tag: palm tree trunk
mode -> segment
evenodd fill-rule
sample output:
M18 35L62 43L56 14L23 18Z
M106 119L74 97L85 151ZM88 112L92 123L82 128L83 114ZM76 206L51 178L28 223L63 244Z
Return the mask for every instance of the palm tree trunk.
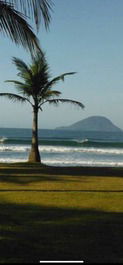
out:
M31 150L30 152L28 161L31 162L41 162L40 153L39 154L38 143L38 108L34 107L33 108L33 118L32 133L32 141Z

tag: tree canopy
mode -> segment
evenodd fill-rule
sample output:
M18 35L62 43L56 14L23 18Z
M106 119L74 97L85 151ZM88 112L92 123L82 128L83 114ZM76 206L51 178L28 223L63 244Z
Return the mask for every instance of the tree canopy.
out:
M48 30L51 19L51 14L53 2L50 0L0 0L0 31L5 35L8 37L18 45L22 44L21 45L25 48L28 49L32 52L31 53L38 49L40 49L38 40L36 36L33 31L32 27L30 26L29 21L33 21L36 26L38 32L41 22L44 22L45 28Z

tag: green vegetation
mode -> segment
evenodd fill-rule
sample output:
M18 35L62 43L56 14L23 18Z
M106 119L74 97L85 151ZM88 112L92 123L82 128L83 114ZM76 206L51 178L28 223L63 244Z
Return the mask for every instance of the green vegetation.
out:
M23 0L25 1L19 0L1 0L0 3L0 30L8 37L18 45L21 44L24 48L29 49L32 54L36 49L40 50L39 44L37 38L33 32L31 27L28 23L29 18L33 20L38 31L41 20L43 19L46 29L50 26L49 25L51 18L50 12L51 10L52 4L51 0Z
M32 162L39 162L41 161L38 146L38 114L41 109L42 112L43 108L43 105L47 103L56 105L56 106L60 103L70 103L79 106L80 108L84 108L84 105L80 102L68 99L66 99L60 98L61 92L56 90L52 90L52 86L54 86L57 82L61 80L63 81L66 76L75 74L75 72L73 72L65 73L52 79L53 80L50 79L49 66L45 57L45 55L43 52L39 52L34 56L33 56L31 65L28 65L21 60L17 58L13 57L13 61L16 66L18 71L19 71L18 76L20 76L23 81L24 82L22 82L15 80L9 80L6 82L11 82L14 84L18 91L22 96L16 94L10 93L0 93L0 96L3 96L8 98L13 101L25 102L30 104L33 110L33 114L32 137L32 141L31 150L29 156L29 161Z
M1 229L0 240L0 263L9 263L13 262L22 263L39 262L39 260L83 260L86 262L115 262L123 263L123 246L122 242L123 234L123 168L111 168L66 168L48 167L40 164L22 163L16 164L0 164L0 225Z

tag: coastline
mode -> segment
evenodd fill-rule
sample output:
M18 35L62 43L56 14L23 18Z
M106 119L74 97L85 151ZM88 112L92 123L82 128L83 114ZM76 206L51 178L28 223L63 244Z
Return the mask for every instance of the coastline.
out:
M41 172L41 173L54 174L62 175L85 176L123 176L123 167L104 167L80 166L51 166L41 163L35 163L23 162L20 162L16 163L0 163L0 171L3 167L3 169L11 168L12 169L13 167L13 170L21 168L25 168L25 170L30 170L34 168L35 168Z
M104 132L100 133L90 132L63 132L47 130L48 131L44 131L40 130L39 133L39 151L41 155L42 162L50 166L61 167L61 166L68 167L81 167L85 168L88 167L123 167L123 133L108 133ZM0 163L10 163L27 162L30 149L31 137L31 132L25 129L2 129L0 132L1 136L0 137Z

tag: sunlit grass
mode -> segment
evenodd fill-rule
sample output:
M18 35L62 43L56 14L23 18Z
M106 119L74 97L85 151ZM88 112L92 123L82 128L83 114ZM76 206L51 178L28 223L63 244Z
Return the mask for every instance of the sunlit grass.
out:
M73 209L92 209L101 210L107 212L123 212L123 195L122 193L114 192L110 193L100 192L86 192L88 193L82 192L69 192L71 193L66 192L60 193L62 192L47 192L49 193L37 192L33 191L27 192L21 191L23 192L14 192L0 193L0 201L3 202L13 203L19 205L24 204L40 206L64 208Z
M92 175L85 170L76 168L68 170L42 166L38 164L28 164L13 164L8 165L2 164L0 166L0 232L0 263L10 263L14 262L21 263L39 262L39 260L83 260L86 262L118 262L123 263L123 185L122 170L115 170L104 176L100 170L96 171L92 171Z
M72 191L76 190L100 191L123 191L123 175L122 171L118 169L114 171L110 172L111 173L106 175L101 174L101 170L99 168L92 176L91 171L87 174L85 170L74 167L74 172L72 168L61 168L50 167L46 167L39 164L31 164L25 163L19 164L9 164L5 166L5 164L0 164L0 189L13 189L40 190L64 190ZM110 174L113 173L113 175Z

